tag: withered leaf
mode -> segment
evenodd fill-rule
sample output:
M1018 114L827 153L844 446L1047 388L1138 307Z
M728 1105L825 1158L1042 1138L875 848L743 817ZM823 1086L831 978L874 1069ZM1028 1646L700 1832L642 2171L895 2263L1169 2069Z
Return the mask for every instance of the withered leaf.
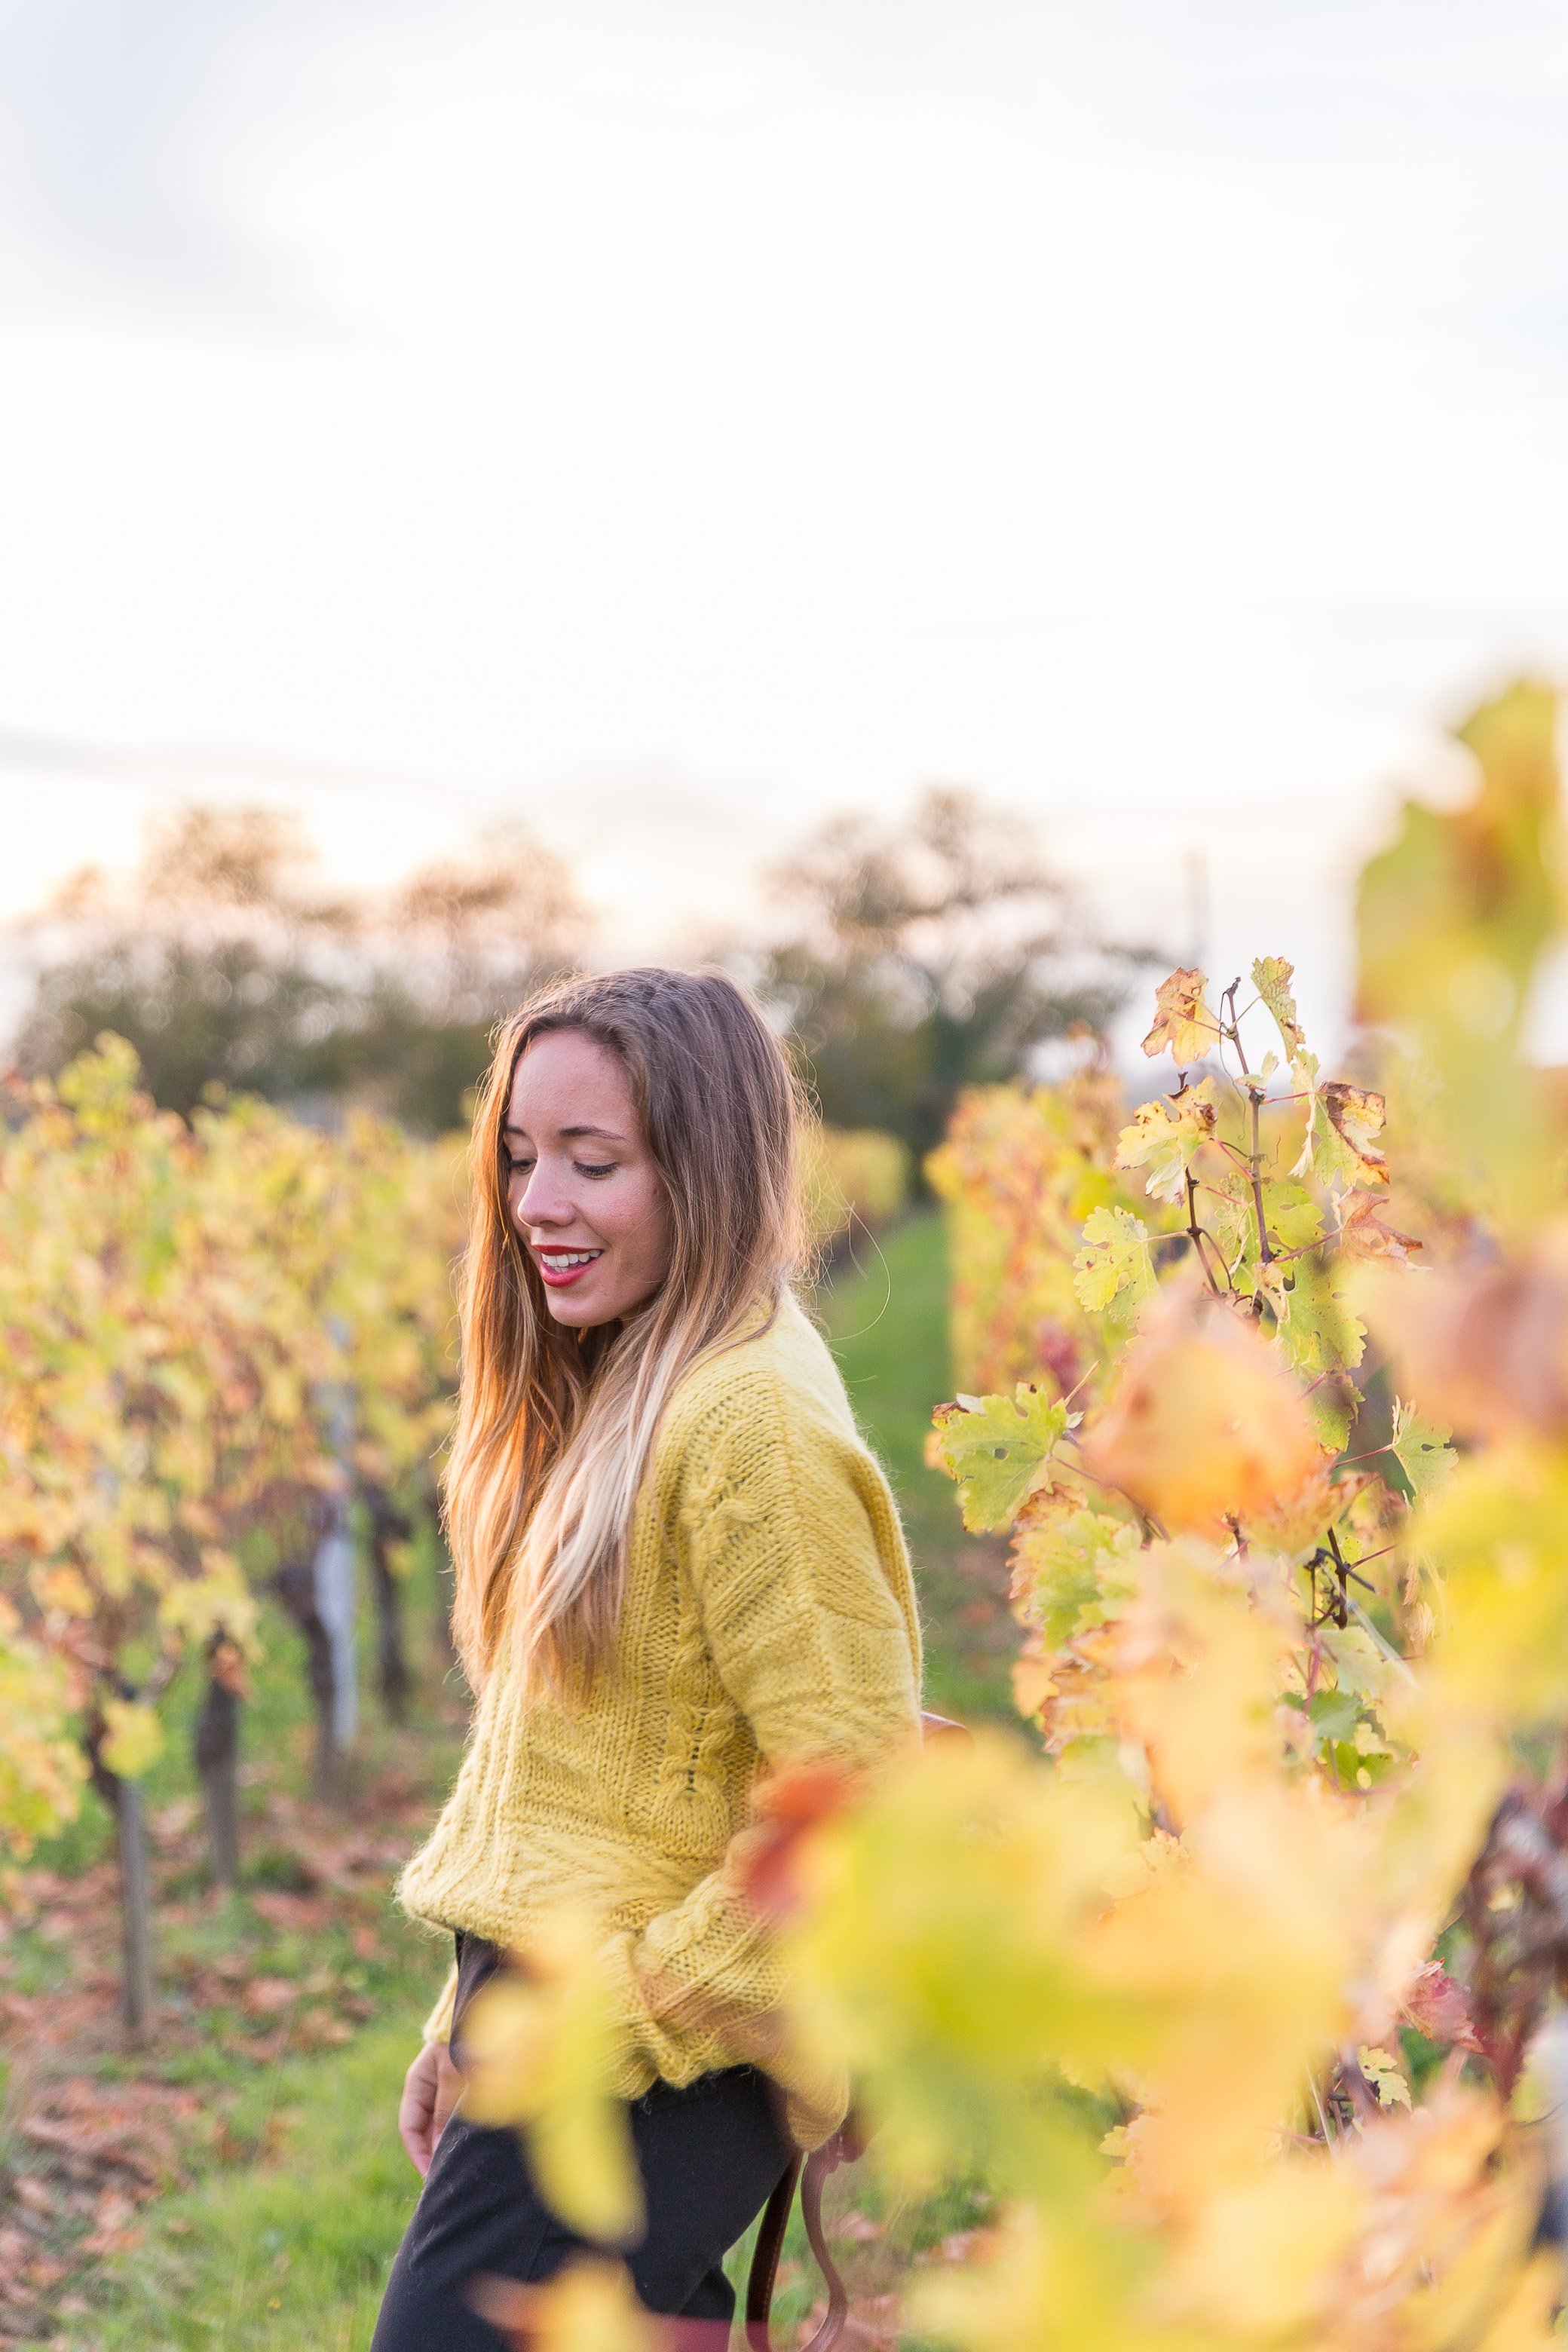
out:
M1143 1054L1152 1057L1168 1049L1180 1067L1191 1065L1217 1044L1220 1025L1204 1000L1207 975L1195 968L1181 968L1169 976L1156 990L1156 1020L1142 1042Z

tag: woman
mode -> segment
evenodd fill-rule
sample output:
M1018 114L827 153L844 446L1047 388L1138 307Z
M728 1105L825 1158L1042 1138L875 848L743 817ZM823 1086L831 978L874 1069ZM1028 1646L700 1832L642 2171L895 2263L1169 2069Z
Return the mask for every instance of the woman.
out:
M766 2031L782 1990L776 1962L743 1895L741 1864L751 1791L761 1771L808 1759L867 1767L917 1737L921 1643L908 1560L888 1484L858 1437L836 1366L788 1287L797 1255L795 1092L779 1047L750 1001L723 977L637 970L568 983L525 1006L502 1034L475 1126L473 1228L465 1279L462 1385L447 1489L458 1648L479 1699L453 1796L398 1891L412 1916L456 1933L457 1962L407 2077L399 2128L426 2186L388 2283L374 2352L492 2352L502 2339L468 2307L467 2284L481 2273L521 2282L546 2279L580 2247L534 2192L517 2138L452 2115L462 2080L452 2053L472 1992L563 1902L596 1908L625 2033L620 2078L644 2187L647 2234L627 2258L637 2293L651 2311L724 2321L734 2301L720 2265L802 2146L826 2139L844 2112L844 2086L805 2079Z

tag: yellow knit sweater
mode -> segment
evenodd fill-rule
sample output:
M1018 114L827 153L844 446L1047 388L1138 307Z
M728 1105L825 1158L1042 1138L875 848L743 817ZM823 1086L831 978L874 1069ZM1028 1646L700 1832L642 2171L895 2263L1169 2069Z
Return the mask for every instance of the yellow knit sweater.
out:
M398 1897L414 1917L526 1952L531 1925L564 1903L593 1906L602 1918L626 2035L617 2094L634 2098L658 2078L678 2085L746 2058L765 2065L789 2094L789 2121L802 2145L816 2145L837 2126L847 2100L845 2084L810 2077L768 2030L784 1988L778 1958L742 1895L738 1874L753 1783L761 1770L804 1759L869 1764L919 1734L920 1632L908 1557L888 1482L858 1436L842 1382L827 1348L791 1296L773 1322L699 1366L679 1384L662 1423L634 1519L626 1590L612 1667L575 1703L545 1696L526 1702L504 1657L482 1692L458 1779L428 1843L403 1873ZM454 1974L425 2032L433 2040L449 2030Z

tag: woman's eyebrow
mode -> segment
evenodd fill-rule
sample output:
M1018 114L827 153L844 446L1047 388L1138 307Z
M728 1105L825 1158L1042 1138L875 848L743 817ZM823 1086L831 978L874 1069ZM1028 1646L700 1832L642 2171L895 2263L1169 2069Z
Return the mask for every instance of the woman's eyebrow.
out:
M595 1125L584 1123L565 1126L557 1130L562 1138L572 1139L593 1137L616 1143L624 1143L626 1139L624 1134L616 1130ZM502 1129L503 1135L527 1138L527 1130L514 1122L509 1121Z

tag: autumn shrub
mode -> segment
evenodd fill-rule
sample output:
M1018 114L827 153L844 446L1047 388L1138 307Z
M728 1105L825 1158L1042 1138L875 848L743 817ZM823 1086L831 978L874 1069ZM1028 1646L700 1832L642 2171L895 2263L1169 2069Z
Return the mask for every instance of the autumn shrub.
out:
M257 1650L261 1597L310 1582L324 1537L360 1493L407 1493L427 1478L452 1384L456 1342L447 1263L458 1240L461 1192L453 1153L364 1118L329 1136L254 1099L196 1110L189 1121L157 1108L140 1088L134 1054L108 1035L59 1076L15 1093L0 1139L0 1664L9 1702L0 1716L0 1843L16 1853L68 1812L88 1773L116 1819L127 1883L127 2012L142 2022L151 2000L136 1788L163 1748L162 1700L178 1673L200 1673L208 1685L195 1740L213 1814L216 1875L233 1877L235 1713Z
M871 1233L892 1221L906 1206L910 1190L911 1160L907 1148L899 1138L873 1129L845 1130L812 1124L803 1133L801 1187L807 1232L817 1249L830 1249L858 1230Z

